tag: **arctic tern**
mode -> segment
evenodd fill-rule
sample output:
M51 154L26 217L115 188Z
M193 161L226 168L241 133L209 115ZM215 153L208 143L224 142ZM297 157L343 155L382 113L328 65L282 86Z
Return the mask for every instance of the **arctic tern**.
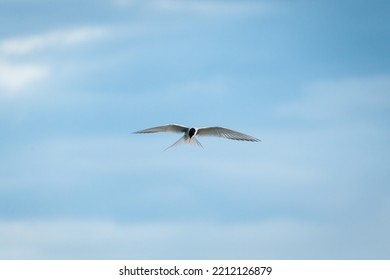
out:
M180 125L174 124L169 124L167 125L159 126L146 129L134 132L135 133L152 133L163 132L184 133L184 135L177 141L167 148L165 150L180 144L187 143L193 143L200 147L204 148L195 136L211 136L227 138L232 140L247 141L255 142L262 141L254 137L236 131L221 127L216 126L212 127L206 127L200 128L188 127Z

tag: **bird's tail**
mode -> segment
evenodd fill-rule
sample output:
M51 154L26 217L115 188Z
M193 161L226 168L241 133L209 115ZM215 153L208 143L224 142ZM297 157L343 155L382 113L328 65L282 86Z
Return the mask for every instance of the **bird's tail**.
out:
M188 136L185 135L182 137L170 146L165 149L164 151L165 151L175 146L186 143L188 140Z
M203 147L199 141L198 141L196 137L192 137L191 141L192 139L192 143L193 143L199 147L203 148Z
M165 149L164 151L165 151L175 146L182 144L188 143L192 143L198 146L203 148L203 147L199 141L194 137L191 138L191 141L189 141L189 137L186 135L185 135L182 137L170 146Z

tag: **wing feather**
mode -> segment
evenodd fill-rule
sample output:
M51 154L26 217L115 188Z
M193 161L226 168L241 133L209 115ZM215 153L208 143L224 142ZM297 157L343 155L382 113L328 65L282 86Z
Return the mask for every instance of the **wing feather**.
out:
M187 127L175 124L169 124L167 125L155 127L150 128L134 132L135 133L151 133L164 132L183 133L187 131L188 129Z
M262 141L252 136L248 135L232 130L221 127L206 127L204 128L199 128L196 135L201 136L211 136L227 138L229 139L243 141L250 141L255 142Z

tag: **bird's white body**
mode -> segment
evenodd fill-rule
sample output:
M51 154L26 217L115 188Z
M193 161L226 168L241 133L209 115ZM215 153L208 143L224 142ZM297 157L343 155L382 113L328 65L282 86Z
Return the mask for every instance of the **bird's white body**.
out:
M226 138L234 140L247 141L256 142L261 140L251 136L235 131L221 127L208 127L200 128L188 127L180 125L174 124L170 124L141 130L134 133L152 133L163 132L184 133L183 137L167 148L168 149L179 144L186 143L193 143L201 147L203 147L200 143L195 136L213 136Z

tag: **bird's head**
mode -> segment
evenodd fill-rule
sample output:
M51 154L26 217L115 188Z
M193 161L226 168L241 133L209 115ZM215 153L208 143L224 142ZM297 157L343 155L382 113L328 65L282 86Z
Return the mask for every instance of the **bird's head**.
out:
M191 138L195 135L196 131L196 129L194 128L190 128L189 133L189 137Z

